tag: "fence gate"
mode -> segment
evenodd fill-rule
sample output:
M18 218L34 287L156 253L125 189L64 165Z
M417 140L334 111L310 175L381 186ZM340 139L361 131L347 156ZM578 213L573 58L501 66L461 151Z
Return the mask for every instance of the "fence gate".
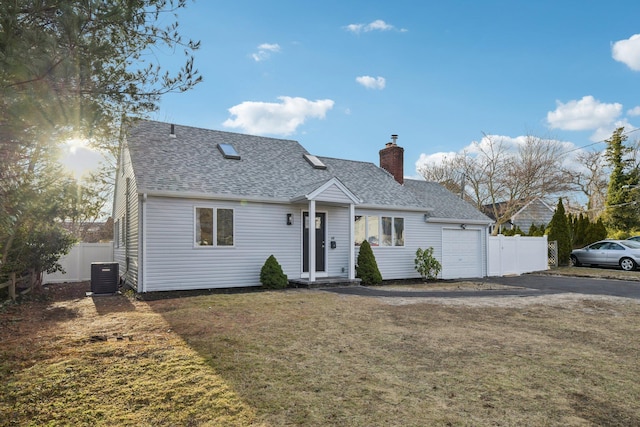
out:
M547 270L549 267L548 245L547 236L536 237L522 236L510 236L498 235L496 236L489 236L488 241L489 246L488 251L488 276L501 276L513 274L517 275L531 272Z
M558 245L557 241L551 241L549 242L548 243L548 265L551 267L558 267Z

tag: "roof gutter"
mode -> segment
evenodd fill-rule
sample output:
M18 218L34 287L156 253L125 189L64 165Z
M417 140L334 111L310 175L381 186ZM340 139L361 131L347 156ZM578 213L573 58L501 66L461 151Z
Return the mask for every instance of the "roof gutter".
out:
M295 203L305 202L309 200L304 196L293 199L279 198L268 198L260 196L241 196L226 194L200 193L192 192L156 191L141 191L140 195L144 194L148 197L185 198L191 199L210 200L243 201L260 203L289 204ZM426 213L431 212L435 209L417 206L382 205L376 204L358 204L356 209L373 209L399 211L419 212Z
M468 225L478 225L489 226L495 222L491 220L477 220L467 219L445 218L438 218L432 217L434 218L428 217L425 222L436 223L455 223L459 222L464 223Z
M260 196L241 196L226 194L200 193L191 192L154 191L139 192L140 195L144 194L148 197L184 198L192 199L213 200L211 199L233 201L248 201L260 203L290 204L290 200L283 198L267 198Z

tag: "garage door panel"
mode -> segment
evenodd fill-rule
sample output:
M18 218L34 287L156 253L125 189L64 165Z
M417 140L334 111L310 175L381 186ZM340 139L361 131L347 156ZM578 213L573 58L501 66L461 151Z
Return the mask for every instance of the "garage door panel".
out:
M446 279L469 278L473 278L482 277L481 230L444 229L443 234L442 257L442 277Z

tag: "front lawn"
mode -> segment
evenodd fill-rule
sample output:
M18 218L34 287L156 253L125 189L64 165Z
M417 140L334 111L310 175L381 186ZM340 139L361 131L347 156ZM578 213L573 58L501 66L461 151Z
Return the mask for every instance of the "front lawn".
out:
M339 295L316 290L297 290L203 295L142 301L124 296L87 298L80 292L66 297L62 285L51 285L48 300L7 307L0 314L0 376L0 425L201 425L404 426L449 425L453 426L534 425L561 426L640 425L640 341L634 338L640 328L640 303L616 298L573 296L550 303L531 298L500 299L500 305L443 304L435 300L404 301Z

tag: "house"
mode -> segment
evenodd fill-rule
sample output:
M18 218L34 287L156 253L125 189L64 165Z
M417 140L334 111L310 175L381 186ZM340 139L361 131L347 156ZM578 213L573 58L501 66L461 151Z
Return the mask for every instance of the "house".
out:
M549 225L555 212L555 208L550 206L544 200L537 198L529 202L513 215L511 221L515 227L519 227L524 233L528 233L532 224L539 226L543 225L545 226Z
M114 199L114 260L118 262L122 280L139 292L258 286L260 269L270 254L275 256L290 280L317 282L334 278L353 282L359 245L366 238L371 244L384 280L420 277L413 267L417 248L434 247L434 254L443 264L441 278L482 277L487 273L487 238L490 219L437 184L403 179L403 149L396 144L395 138L380 151L381 168L372 163L310 155L297 141L239 134L149 121L138 121L129 131L120 151Z
M550 223L556 209L548 205L545 201L540 198L535 198L524 204L516 213L514 213L507 223L502 225L500 229L514 229L518 228L525 234L529 232L532 224L539 226L546 226ZM496 220L493 216L493 205L485 205L485 212L489 218ZM507 208L507 203L498 203L496 206L498 210Z

